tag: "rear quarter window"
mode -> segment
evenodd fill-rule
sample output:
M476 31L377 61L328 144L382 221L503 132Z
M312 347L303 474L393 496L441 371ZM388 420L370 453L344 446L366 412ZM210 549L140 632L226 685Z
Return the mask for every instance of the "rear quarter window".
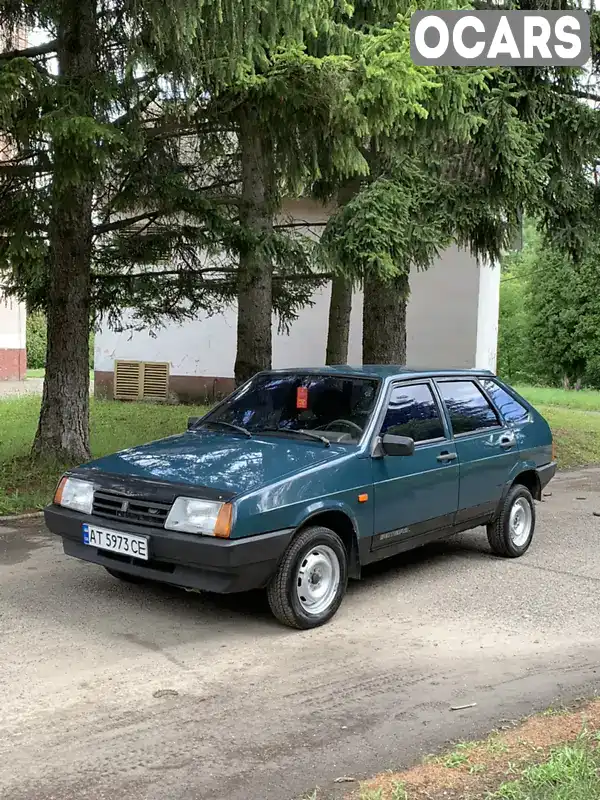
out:
M496 381L489 379L485 379L481 381L482 385L487 392L505 420L512 422L521 422L527 419L529 415L529 410L520 403L501 386Z
M442 399L448 410L454 435L461 435L501 426L496 410L492 407L479 386L473 380L456 380L454 381L439 381L438 386Z

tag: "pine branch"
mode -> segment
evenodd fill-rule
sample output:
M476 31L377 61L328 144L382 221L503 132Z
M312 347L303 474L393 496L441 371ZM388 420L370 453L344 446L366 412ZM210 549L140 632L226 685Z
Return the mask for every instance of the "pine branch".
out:
M146 111L151 104L155 101L159 94L159 89L154 89L133 108L128 110L121 116L114 120L113 125L118 128L123 126L135 118L135 116Z
M40 45L9 51L0 52L0 60L10 60L16 58L35 58L56 53L58 46L58 40L55 39Z
M212 266L205 269L171 270L164 270L149 272L139 272L127 274L110 274L110 275L94 273L93 278L100 281L104 280L111 281L133 281L142 278L146 278L159 279L167 277L183 277L187 279L197 277L201 277L205 274L214 275L237 275L237 269L233 268L220 268ZM274 282L297 282L321 280L330 280L334 277L332 273L313 273L309 274L279 275L273 275Z
M327 226L328 222L317 222L300 221L294 222L284 223L273 225L274 230L280 229L305 228L310 230L312 228L322 228Z
M600 95L582 90L566 90L566 93L563 89L561 93L565 93L569 95L577 98L590 100L596 102L600 102Z
M20 164L0 164L0 175L2 174L14 177L25 177L38 176L50 173L53 170L49 161L45 164L34 165Z
M102 224L95 226L93 232L95 236L128 228L139 222L154 221L164 212L156 211L158 212L146 212L133 217L122 219L107 223Z

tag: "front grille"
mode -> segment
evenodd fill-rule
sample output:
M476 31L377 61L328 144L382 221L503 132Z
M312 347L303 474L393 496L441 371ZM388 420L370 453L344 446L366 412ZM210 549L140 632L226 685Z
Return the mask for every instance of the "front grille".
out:
M144 526L158 528L164 528L164 524L170 510L171 504L130 497L120 494L102 491L96 491L94 495L93 512L95 516L132 522Z

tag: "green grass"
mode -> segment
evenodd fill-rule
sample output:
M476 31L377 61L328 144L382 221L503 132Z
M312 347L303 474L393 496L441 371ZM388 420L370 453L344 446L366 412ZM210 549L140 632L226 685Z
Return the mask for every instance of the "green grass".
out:
M440 759L435 759L438 763L442 763L446 767L451 769L459 767L469 762L470 755L471 751L477 747L478 742L460 742L455 745L453 750Z
M390 800L409 800L403 784L395 781L391 788ZM359 800L383 800L383 793L381 789L369 790L368 789L361 792Z
M559 468L572 468L600 462L600 391L589 390L575 391L544 387L516 386L517 391L530 402L546 417L552 428L556 446Z
M38 369L27 369L26 375L26 379L43 379L45 376L45 368L40 368ZM92 380L94 376L93 370L90 370L90 380Z
M543 763L527 767L518 779L505 783L491 797L495 800L592 800L600 797L600 751L597 738L583 735L577 742L557 748L548 760Z
M70 465L59 464L33 465L29 458L29 451L35 434L39 412L40 400L39 396L22 396L0 400L0 515L9 515L42 508L50 499L62 471ZM185 430L188 416L198 415L206 411L202 407L175 406L91 400L91 447L93 456L98 457L128 447L147 442Z
M516 390L524 397L536 407L540 405L547 406L555 406L586 411L595 411L600 412L600 391L588 390L575 391L546 387L515 386Z
M600 463L600 414L554 406L541 406L536 406L549 422L553 432L559 468L564 469Z

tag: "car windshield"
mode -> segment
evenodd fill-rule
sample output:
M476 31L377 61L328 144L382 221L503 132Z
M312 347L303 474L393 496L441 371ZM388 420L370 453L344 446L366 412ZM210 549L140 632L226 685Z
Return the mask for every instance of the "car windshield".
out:
M292 432L313 432L331 442L355 444L360 441L373 411L379 387L379 380L351 377L301 373L259 374L205 418L205 422L220 422L238 426L253 434L296 435Z

